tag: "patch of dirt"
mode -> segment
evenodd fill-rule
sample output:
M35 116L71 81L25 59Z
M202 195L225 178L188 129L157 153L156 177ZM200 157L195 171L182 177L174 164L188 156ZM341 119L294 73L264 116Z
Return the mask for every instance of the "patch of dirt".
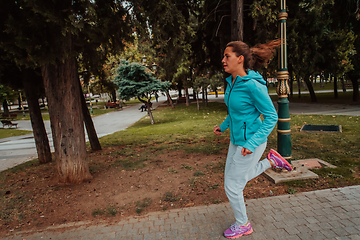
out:
M21 230L39 229L70 222L91 221L95 224L99 222L110 222L119 221L126 216L141 215L155 211L165 211L170 209L220 203L228 201L224 191L223 182L223 173L226 156L226 149L219 155L190 154L183 151L165 151L147 153L146 158L140 161L142 149L134 147L128 155L117 154L124 152L124 147L118 147L106 148L99 152L89 153L88 157L93 176L93 180L77 185L61 184L57 182L54 172L54 163L29 167L21 172L15 173L7 173L5 185L0 187L0 214L0 235L7 235ZM287 194L288 186L280 184L275 185L261 175L250 181L245 189L244 194L246 199L257 198ZM321 180L313 180L315 184L296 190L305 191L327 187L327 183Z

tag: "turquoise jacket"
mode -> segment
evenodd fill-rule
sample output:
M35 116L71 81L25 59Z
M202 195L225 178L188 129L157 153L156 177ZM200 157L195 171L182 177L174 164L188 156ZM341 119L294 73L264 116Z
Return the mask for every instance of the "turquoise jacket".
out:
M277 113L267 91L266 82L259 73L249 69L248 75L241 77L237 75L232 85L232 75L225 80L228 82L225 94L225 102L228 108L228 114L225 120L220 126L222 133L228 128L230 128L230 137L232 144L239 145L253 152L258 146L267 141L268 136L276 125L278 118ZM263 115L264 119L262 123L260 116L262 113Z

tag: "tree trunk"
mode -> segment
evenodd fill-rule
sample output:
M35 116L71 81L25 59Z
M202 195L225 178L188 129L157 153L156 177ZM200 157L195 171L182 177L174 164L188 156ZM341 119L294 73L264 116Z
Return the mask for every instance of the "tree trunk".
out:
M320 88L324 88L324 77L321 73L320 76Z
M93 122L91 116L87 107L86 101L81 87L80 80L78 80L79 87L80 93L81 106L84 120L85 125L89 140L91 147L92 150L95 151L100 150L102 149L100 144L98 138Z
M342 75L341 79L341 83L343 92L346 92L346 88L344 80L344 78Z
M317 102L317 99L314 91L313 86L309 78L310 76L311 75L306 75L304 79L305 82L309 91L311 99L311 102Z
M205 93L205 106L208 106L208 99L207 92L207 88L204 89Z
M179 81L178 85L177 83L178 96L179 98L182 97L182 90L181 92L182 88L182 85L183 87L182 81Z
M197 109L200 110L200 106L198 94L198 90L196 93Z
M301 98L301 80L298 74L296 77L297 78L298 92L298 98Z
M231 40L234 41L243 41L243 0L231 0Z
M205 87L202 87L202 103L205 103Z
M189 96L188 89L189 88L185 87L185 94L186 102L186 106L187 106L191 105L189 103Z
M76 64L75 58L71 57L61 62L56 62L56 64L47 64L42 67L42 73L44 81L45 90L47 98L55 151L55 158L57 171L60 182L74 183L78 183L92 179L86 159L86 151L83 114L81 108L80 94Z
M289 83L290 87L289 85L290 91L290 96L293 97L293 74L291 71L289 81L290 85Z
M352 75L349 76L352 83L353 91L353 100L354 102L359 101L360 97L359 99L359 87L357 79L358 79L358 76Z
M2 104L3 106L3 111L4 115L9 115L9 110L8 106L7 101L8 100L4 99Z
M151 109L152 105L151 101L150 100L149 98L148 101L143 100L139 97L138 96L138 100L146 105L147 109L151 122L152 125L155 124Z
M337 77L335 74L334 79L334 98L337 99L338 99L337 83Z
M166 91L166 94L169 102L173 109L175 108L175 107L171 98L169 91Z
M32 127L33 131L36 148L37 149L38 159L41 164L51 162L52 158L49 142L47 135L40 108L38 101L38 89L35 87L39 86L39 82L42 80L41 77L37 76L35 70L29 69L22 69L23 76L22 80L25 92L27 99L30 117Z
M116 91L114 88L111 93L112 95L112 99L115 104L116 102ZM89 96L90 98L90 93ZM90 100L91 102L91 99Z
M218 92L216 88L215 91L215 97L218 98Z
M18 100L18 109L21 110L22 108L22 102L21 99L22 101L21 97L21 93L19 93Z
M151 102L146 102L146 107L147 105L148 112L151 122L152 125L155 124L151 109L151 105L152 106Z

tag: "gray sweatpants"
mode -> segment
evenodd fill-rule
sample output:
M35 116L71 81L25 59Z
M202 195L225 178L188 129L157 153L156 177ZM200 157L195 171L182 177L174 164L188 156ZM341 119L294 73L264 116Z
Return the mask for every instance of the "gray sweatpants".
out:
M232 207L236 220L239 225L245 225L248 221L244 199L243 194L243 190L245 187L247 182L259 175L267 169L271 167L270 162L266 159L259 161L262 155L265 150L267 144L266 142L257 147L253 153L245 156L245 157L241 155L242 146L235 145L230 142L226 163L225 170L225 191L228 198Z

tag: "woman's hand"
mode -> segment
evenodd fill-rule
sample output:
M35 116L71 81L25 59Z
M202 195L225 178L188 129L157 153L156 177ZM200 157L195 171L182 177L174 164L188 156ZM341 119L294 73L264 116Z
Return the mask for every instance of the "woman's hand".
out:
M242 148L241 153L241 155L246 156L247 154L251 154L253 153L249 150L245 148Z
M213 132L217 135L221 135L222 134L221 129L219 126L218 126L214 127L214 128Z

